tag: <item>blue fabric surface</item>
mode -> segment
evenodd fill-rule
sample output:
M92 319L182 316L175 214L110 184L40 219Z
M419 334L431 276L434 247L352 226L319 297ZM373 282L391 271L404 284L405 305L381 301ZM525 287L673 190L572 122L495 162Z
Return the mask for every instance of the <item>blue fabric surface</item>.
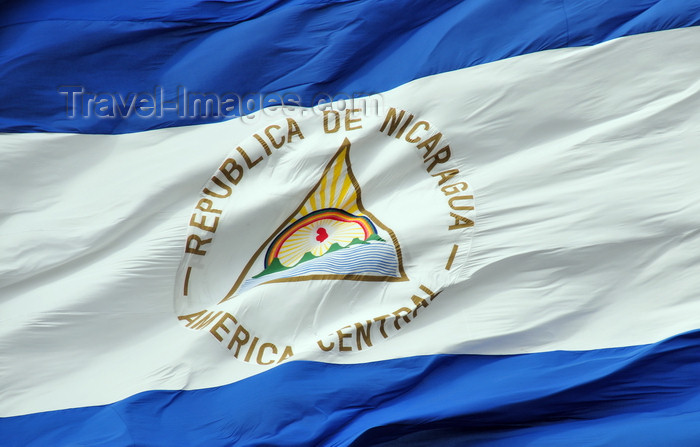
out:
M695 445L700 436L700 332L691 332L651 345L576 352L563 351L507 356L445 355L405 358L365 364L341 365L310 362L290 362L251 378L222 387L187 391L148 391L107 406L71 409L0 419L3 446L131 445L150 446L298 445L539 445L610 445L621 446Z
M33 0L0 4L0 132L48 132L123 133L221 120L274 103L277 99L256 95L278 93L284 103L311 106L327 93L336 98L382 92L421 77L547 49L594 44L626 35L700 24L700 0L530 0L522 3L509 0L431 1L427 0L314 2L310 1L217 2L207 1L156 2L84 0L66 3L55 0ZM67 118L67 95L58 93L62 86L79 86L88 92L118 94L125 98L143 92L152 94L161 87L163 100L175 104L179 86L191 92L240 95L244 103L223 116L165 111L104 118L95 115Z

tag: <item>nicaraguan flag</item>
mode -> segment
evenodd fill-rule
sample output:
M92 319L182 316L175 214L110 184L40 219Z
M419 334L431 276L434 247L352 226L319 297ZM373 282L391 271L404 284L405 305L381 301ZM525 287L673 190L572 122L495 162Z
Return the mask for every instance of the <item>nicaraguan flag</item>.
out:
M700 445L700 0L361 1L133 2L29 0L0 5L0 444L4 446L453 445L611 445Z

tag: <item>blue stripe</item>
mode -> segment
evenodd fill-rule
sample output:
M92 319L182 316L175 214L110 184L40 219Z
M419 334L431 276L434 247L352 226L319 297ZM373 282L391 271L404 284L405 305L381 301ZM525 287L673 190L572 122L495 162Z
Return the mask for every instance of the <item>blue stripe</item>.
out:
M0 431L4 446L133 445L163 446L286 445L373 445L392 441L404 445L535 445L539 446L584 445L697 445L700 432L700 332L692 332L652 345L577 352L554 352L507 356L447 355L406 358L367 364L337 365L312 362L290 362L262 374L226 386L194 391L148 391L107 406L71 409L0 419Z
M421 77L547 49L594 44L621 36L700 24L700 0L496 0L444 1L418 0L374 1L368 0L335 2L305 1L215 2L190 0L149 2L130 0L115 2L39 0L21 2L3 2L0 7L0 78L0 132L30 132L123 133L219 120L223 117L180 117L181 111L164 110L162 116L145 118L133 113L128 118L66 117L66 97L58 93L59 86L78 85L93 93L115 93L128 99L129 93L154 92L155 87L163 87L165 101L175 101L178 85L192 92L235 93L296 93L302 106L313 105L320 92L358 94L381 92ZM261 105L256 99L253 110Z

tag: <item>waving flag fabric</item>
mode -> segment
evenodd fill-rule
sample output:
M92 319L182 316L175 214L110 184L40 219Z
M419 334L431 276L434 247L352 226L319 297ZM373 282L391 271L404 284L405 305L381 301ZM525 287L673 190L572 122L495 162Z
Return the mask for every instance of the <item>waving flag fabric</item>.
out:
M700 185L700 0L624 0L261 2L62 2L38 0L0 5L0 444L9 446L440 445L696 445L700 436Z

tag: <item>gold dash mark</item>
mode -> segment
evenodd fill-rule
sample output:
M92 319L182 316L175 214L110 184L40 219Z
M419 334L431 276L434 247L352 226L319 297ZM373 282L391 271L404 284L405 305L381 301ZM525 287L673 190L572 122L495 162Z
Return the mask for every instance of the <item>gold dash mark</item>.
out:
M188 294L188 290L189 280L192 268L190 265L187 269L187 270L184 282L184 296L187 296Z
M456 255L459 248L457 244L454 244L451 253L448 259L447 263L445 267L446 270L450 270L451 268Z

